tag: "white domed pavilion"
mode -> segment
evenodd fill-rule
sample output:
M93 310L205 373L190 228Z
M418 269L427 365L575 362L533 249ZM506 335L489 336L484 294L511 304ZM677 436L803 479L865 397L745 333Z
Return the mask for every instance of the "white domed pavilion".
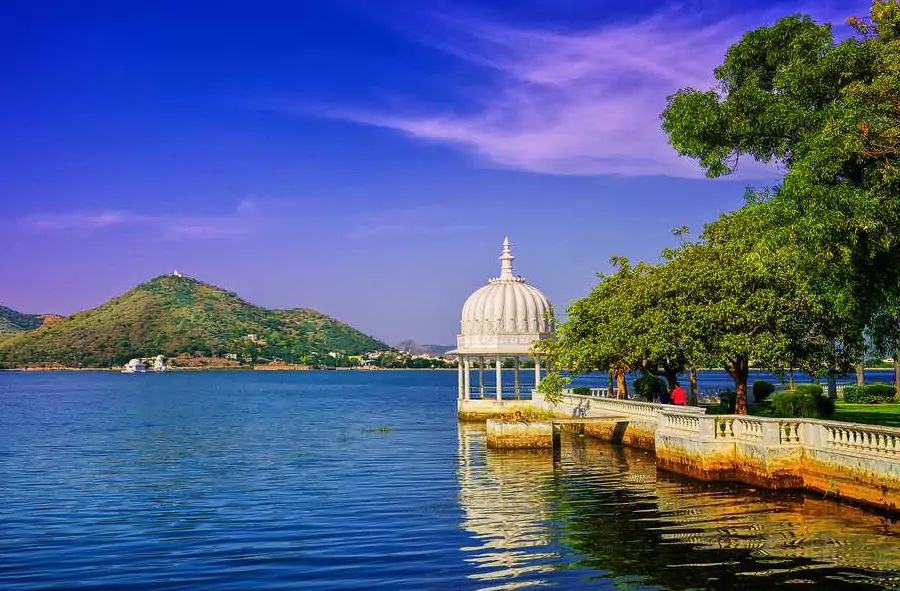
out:
M502 248L500 277L491 279L468 298L463 306L460 330L457 337L457 348L450 353L459 357L459 396L462 411L462 401L492 398L496 403L508 399L518 400L524 397L520 377L520 357L534 357L535 388L539 382L541 369L540 359L533 349L535 341L552 336L552 328L548 317L551 306L545 295L522 277L513 273L514 257L511 252L509 239L505 238ZM502 361L509 358L514 359L512 384L503 384ZM493 386L485 386L485 365L494 365L495 377ZM478 368L478 383L473 387L471 376L473 368Z

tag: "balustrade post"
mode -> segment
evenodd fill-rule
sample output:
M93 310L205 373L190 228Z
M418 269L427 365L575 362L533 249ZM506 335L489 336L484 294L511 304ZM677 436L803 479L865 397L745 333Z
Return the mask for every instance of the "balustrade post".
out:
M781 443L780 422L771 420L762 421L762 441L767 445L777 445Z
M701 440L710 440L715 439L716 420L714 415L699 415L699 434Z

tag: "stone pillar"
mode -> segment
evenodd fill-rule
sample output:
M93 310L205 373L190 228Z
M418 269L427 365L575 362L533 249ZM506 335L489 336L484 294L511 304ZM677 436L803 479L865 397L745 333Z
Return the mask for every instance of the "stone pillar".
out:
M469 357L465 357L463 362L464 364L464 382L465 396L466 400L471 399L471 365Z
M458 359L458 399L464 399L464 384L463 361L461 355Z
M515 398L518 399L520 398L520 357L515 355L514 362L514 388Z
M502 358L498 356L496 360L496 397L497 401L502 401Z
M541 379L540 358L537 356L534 357L535 364L534 368L535 378L535 384L534 389L537 390Z
M479 386L480 396L483 400L485 393L485 385L484 381L485 373L485 357L479 357Z

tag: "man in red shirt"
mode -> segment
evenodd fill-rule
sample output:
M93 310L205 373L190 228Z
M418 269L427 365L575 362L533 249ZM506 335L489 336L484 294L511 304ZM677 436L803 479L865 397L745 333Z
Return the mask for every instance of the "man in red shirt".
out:
M671 392L671 400L673 404L678 405L686 405L686 393L685 391L679 382L676 382Z

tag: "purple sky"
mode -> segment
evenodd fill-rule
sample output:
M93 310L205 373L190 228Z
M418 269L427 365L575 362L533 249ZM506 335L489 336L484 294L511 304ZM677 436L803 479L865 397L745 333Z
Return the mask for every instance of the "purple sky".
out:
M844 16L865 13L867 2L634 2L624 12L617 2L535 0L530 2L224 2L216 11L179 2L26 2L0 5L0 47L8 59L0 118L0 197L4 209L0 222L0 303L26 312L68 313L94 306L144 280L175 268L268 307L312 306L393 344L408 337L426 343L453 343L463 300L499 270L500 242L508 234L517 257L516 268L561 308L586 293L613 254L652 260L673 241L670 229L686 224L696 229L722 212L740 205L745 185L772 183L778 171L745 162L735 180L707 181L693 162L679 159L667 144L658 120L667 95L684 86L709 87L712 69L743 31L798 11L838 23L836 33L845 37Z

